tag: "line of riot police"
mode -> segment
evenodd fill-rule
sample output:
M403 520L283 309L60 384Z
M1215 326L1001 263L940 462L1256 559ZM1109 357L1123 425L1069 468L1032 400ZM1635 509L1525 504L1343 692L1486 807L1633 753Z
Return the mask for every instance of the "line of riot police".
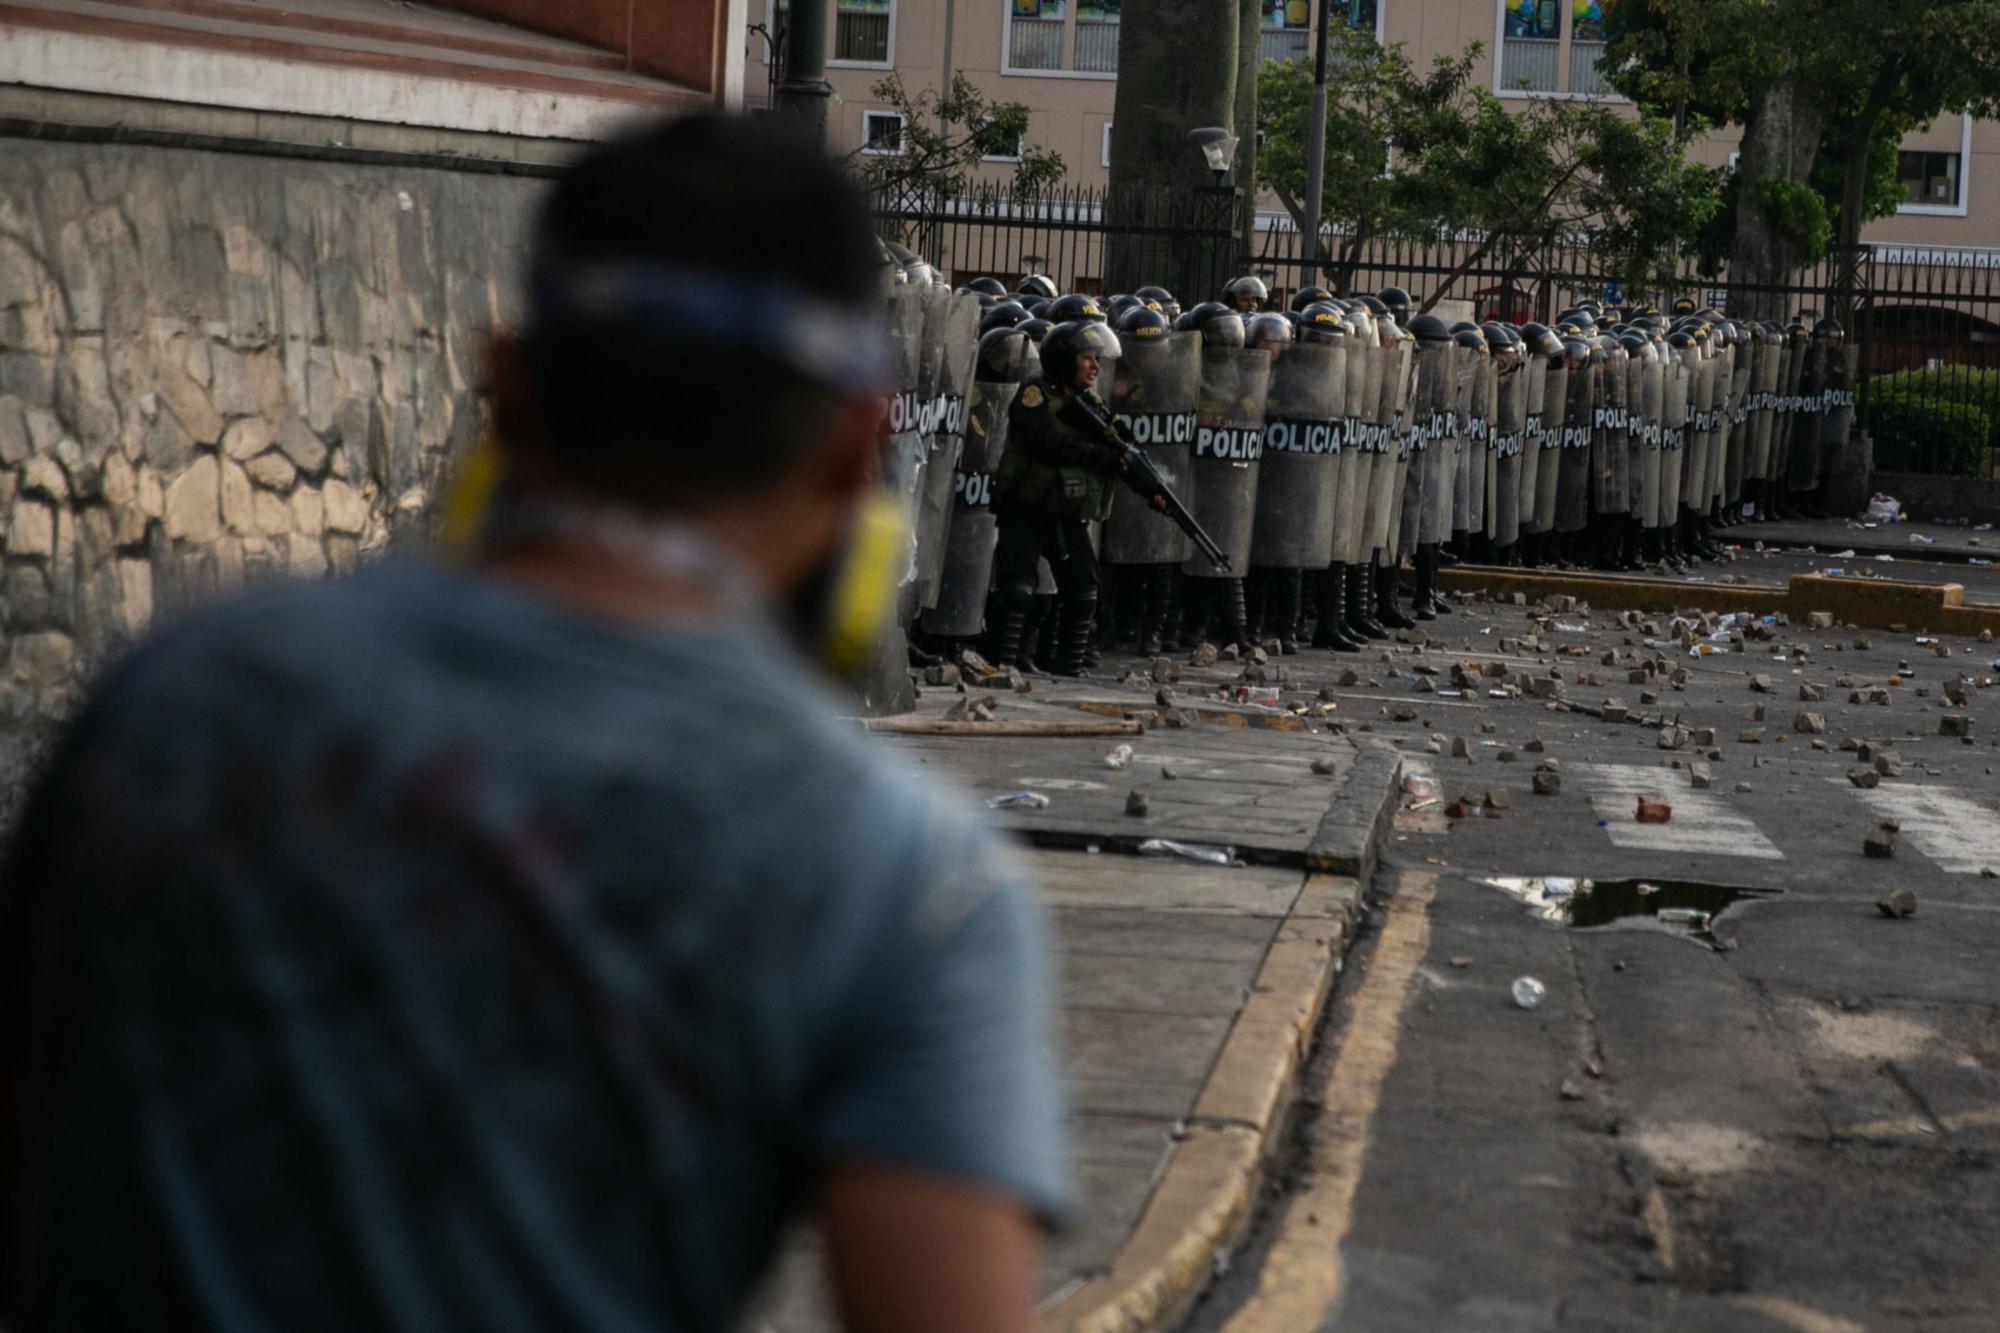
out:
M1186 311L1159 286L1099 301L1031 275L1012 292L988 277L951 292L913 257L894 269L890 321L905 349L905 388L893 405L888 466L910 495L916 538L904 608L917 660L974 640L993 661L1074 674L1114 647L1152 654L1201 643L1347 651L1451 610L1437 589L1439 567L1460 560L1531 566L1677 567L1717 554L1713 532L1745 515L1802 512L1851 423L1854 361L1837 324L1749 325L1682 302L1671 317L1647 308L1616 313L1586 301L1545 325L1443 323L1396 287L1350 301L1307 287L1276 312L1260 279L1243 277ZM1398 572L1407 562L1414 575L1407 605L1398 598ZM1169 498L1193 515L1187 531L1170 515ZM1195 548L1193 530L1223 558Z

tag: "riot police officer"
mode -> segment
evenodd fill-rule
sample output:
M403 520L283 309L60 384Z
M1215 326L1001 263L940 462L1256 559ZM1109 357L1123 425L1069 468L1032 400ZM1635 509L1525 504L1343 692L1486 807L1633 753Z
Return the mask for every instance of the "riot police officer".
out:
M1118 340L1105 324L1089 322L1060 324L1046 334L1040 344L1041 377L1024 384L1009 410L1007 442L994 481L994 510L998 531L994 564L1002 602L997 645L1001 660L1022 666L1022 632L1034 599L1038 561L1048 560L1063 606L1054 663L1058 674L1080 674L1091 641L1100 583L1089 526L1109 514L1112 479L1124 476L1124 449L1109 426L1109 411L1095 392L1101 359L1118 355ZM1165 509L1164 497L1147 496L1156 507Z
M1269 298L1267 285L1258 277L1246 275L1232 280L1225 286L1222 303L1240 315L1249 316L1263 310Z

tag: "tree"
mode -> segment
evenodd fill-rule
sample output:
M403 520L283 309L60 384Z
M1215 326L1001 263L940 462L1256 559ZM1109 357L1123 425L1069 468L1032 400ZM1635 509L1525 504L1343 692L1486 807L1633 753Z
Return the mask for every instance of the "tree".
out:
M1252 223L1250 188L1238 199L1216 195L1214 181L1187 135L1195 128L1223 128L1240 140L1233 181L1246 187L1255 182L1256 71L1259 0L1125 0L1122 16L1110 168L1110 200L1128 216L1114 222L1107 244L1105 282L1108 290L1126 290L1145 283L1163 282L1188 299L1215 278L1221 265L1235 254ZM1214 221L1218 218L1239 233L1233 241L1135 235L1119 222Z
M948 93L927 88L911 94L894 72L871 87L871 95L901 114L903 122L902 152L872 154L858 149L849 159L871 189L894 198L956 197L973 189L973 173L989 156L1017 157L1010 183L1016 196L1032 195L1062 181L1067 165L1058 153L1026 142L1030 111L1023 103L989 101L962 75L955 75Z
M1742 126L1742 143L1729 191L1731 310L1754 317L1785 314L1783 293L1758 289L1783 286L1798 267L1816 261L1836 239L1852 244L1867 219L1893 209L1894 145L1908 129L1924 126L1946 110L1989 115L2000 99L2000 0L1911 0L1887 7L1856 0L1712 0L1695 7L1673 0L1622 0L1608 8L1604 65L1617 89L1650 112Z
M1341 235L1328 269L1333 285L1345 291L1368 244L1380 236L1402 234L1453 240L1458 262L1428 294L1426 308L1451 293L1459 279L1482 264L1512 272L1558 243L1588 240L1599 273L1641 289L1667 284L1682 246L1717 208L1713 173L1685 158L1688 136L1659 116L1633 119L1588 101L1536 100L1514 110L1472 81L1483 51L1480 42L1417 71L1399 47L1382 47L1368 34L1346 29L1331 56L1342 71L1330 108L1322 213ZM1260 104L1266 138L1261 177L1302 225L1310 77L1300 68L1268 61L1261 77Z
M1420 164L1435 135L1461 133L1470 117L1469 93L1481 45L1474 43L1458 57L1439 57L1428 71L1414 70L1401 46L1381 47L1371 33L1343 24L1329 28L1328 64L1339 76L1330 80L1321 216L1340 236L1338 251L1327 262L1329 284L1343 293L1363 252L1379 237L1424 232L1439 209L1434 196L1426 206ZM1305 63L1265 61L1258 76L1258 129L1264 142L1257 169L1257 183L1272 191L1302 230L1307 224L1305 201L1313 71Z

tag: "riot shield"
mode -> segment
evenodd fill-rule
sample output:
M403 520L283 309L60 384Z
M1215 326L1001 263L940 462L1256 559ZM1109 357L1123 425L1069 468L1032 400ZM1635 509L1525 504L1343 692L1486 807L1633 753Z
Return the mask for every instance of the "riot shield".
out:
M1808 346L1805 340L1787 336L1785 340L1782 375L1778 406L1773 428L1773 481L1781 487L1788 487L1794 440L1800 415L1799 395Z
M1492 358L1486 349L1462 349L1468 360L1464 414L1460 424L1460 436L1463 444L1457 488L1454 493L1454 532L1483 533L1493 480L1490 440L1495 391Z
M1407 431L1408 469L1401 507L1401 548L1440 541L1440 507L1448 522L1451 488L1456 478L1450 442L1456 430L1454 408L1456 347L1451 343L1417 343L1410 418Z
M1750 474L1761 483L1773 480L1774 434L1785 359L1783 346L1759 334L1754 372L1753 417L1753 461Z
M1536 484L1535 513L1535 531L1545 532L1557 530L1557 497L1568 411L1571 373L1563 361L1550 357L1546 373L1542 409L1542 447Z
M1635 477L1634 512L1644 528L1653 529L1659 526L1663 439L1662 420L1665 367L1657 351L1651 351L1638 365L1638 435L1641 445Z
M1629 417L1627 389L1629 357L1623 346L1614 342L1606 351L1602 371L1602 397L1593 411L1592 436L1593 462L1593 505L1599 514L1622 516L1630 511L1631 460L1628 441Z
M1664 374L1661 412L1662 442L1659 491L1653 526L1669 527L1678 521L1685 456L1685 443L1691 369L1676 351L1670 351Z
M925 348L920 429L927 442L925 475L918 494L917 537L918 606L934 605L947 555L949 526L955 509L954 498L965 431L965 408L977 355L979 305L976 298L939 287L926 289L924 336Z
M1588 523L1593 451L1592 427L1602 376L1602 365L1587 360L1569 371L1556 501L1556 530L1561 533L1581 531Z
M1751 448L1748 403L1754 367L1755 342L1745 341L1734 346L1728 416L1729 438L1723 482L1723 497L1726 507L1732 509L1740 502Z
M1383 391L1375 412L1377 461L1370 499L1369 530L1369 554L1388 562L1399 558L1403 536L1402 511L1411 465L1411 427L1412 397L1416 372L1416 344L1406 339L1394 348L1384 349Z
M1816 336L1807 344L1804 354L1804 366L1798 392L1798 410L1788 474L1788 487L1795 492L1817 490L1821 477L1823 423L1829 346L1825 339Z
M1239 577L1248 568L1272 358L1268 349L1204 346L1201 353L1196 432L1190 469L1194 497L1188 504L1197 521L1228 556L1235 574L1227 573L1199 554L1185 559L1182 571L1190 577Z
M1496 404L1492 439L1493 481L1492 502L1488 511L1487 533L1497 547L1513 546L1520 536L1520 502L1526 403L1530 385L1527 365L1523 361L1504 373L1496 373Z
M1332 558L1347 348L1302 344L1281 348L1273 365L1265 411L1266 423L1251 550L1251 564L1286 569L1324 568Z
M1826 367L1827 383L1822 395L1825 405L1823 421L1823 477L1837 461L1851 431L1855 404L1855 379L1858 361L1856 347L1844 344L1829 345Z
M1523 392L1523 426L1519 465L1517 469L1518 491L1516 505L1519 533L1534 533L1544 530L1536 517L1541 459L1546 428L1543 417L1549 361L1544 355L1526 353L1520 374L1525 382Z
M1687 428L1680 503L1685 507L1705 507L1704 502L1712 440L1713 400L1718 364L1713 356L1696 354L1691 360Z
M1376 480L1386 469L1380 424L1376 424L1376 409L1382 400L1382 387L1397 359L1393 348L1385 348L1371 329L1348 349L1348 438L1340 453L1340 465L1349 474L1339 491L1345 506L1336 528L1336 557L1343 564L1363 564L1376 539Z
M922 390L926 372L925 318L926 288L895 287L889 301L888 328L897 363L896 392L890 402L882 461L884 482L901 503L909 547L907 561L897 562L898 612L906 618L916 612L916 553L920 545L917 534L924 485L927 479L930 446L921 431L923 398Z
M953 486L953 511L946 542L946 554L935 604L923 613L924 629L941 636L968 637L981 633L997 533L991 506L992 478L1005 446L1009 409L1020 387L1014 383L979 382L974 385L966 406L966 431Z
M1124 339L1123 352L1112 370L1107 401L1112 411L1125 418L1132 437L1184 504L1195 507L1191 454L1197 429L1197 407L1201 376L1201 335L1191 332L1171 333L1155 340ZM1105 558L1118 564L1174 564L1193 556L1192 542L1171 519L1158 513L1126 486L1115 489L1110 517L1103 526L1102 547Z

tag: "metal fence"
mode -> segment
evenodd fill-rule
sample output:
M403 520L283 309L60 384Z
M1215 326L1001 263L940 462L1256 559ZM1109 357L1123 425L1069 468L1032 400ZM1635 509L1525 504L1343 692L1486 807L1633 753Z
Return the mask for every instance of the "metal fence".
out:
M1328 238L1325 265L1303 263L1299 233L1283 221L1264 226L1248 251L1234 237L1233 202L1225 191L1119 198L1099 189L1067 188L1027 196L993 189L966 194L908 193L876 200L882 231L927 257L955 284L990 275L1011 285L1028 272L1046 273L1063 289L1104 295L1109 274L1130 288L1154 280L1175 290L1186 305L1217 294L1228 278L1246 270L1264 277L1280 303L1308 282L1353 295L1399 285L1453 318L1545 321L1585 297L1615 304L1654 304L1665 311L1679 295L1725 311L1810 324L1824 315L1838 319L1857 348L1861 371L1857 420L1872 435L1876 470L2000 478L2000 258L1972 250L1867 245L1838 252L1780 285L1750 285L1699 272L1690 258L1662 288L1630 292L1606 280L1607 267L1586 244L1563 244L1520 254L1470 236Z

